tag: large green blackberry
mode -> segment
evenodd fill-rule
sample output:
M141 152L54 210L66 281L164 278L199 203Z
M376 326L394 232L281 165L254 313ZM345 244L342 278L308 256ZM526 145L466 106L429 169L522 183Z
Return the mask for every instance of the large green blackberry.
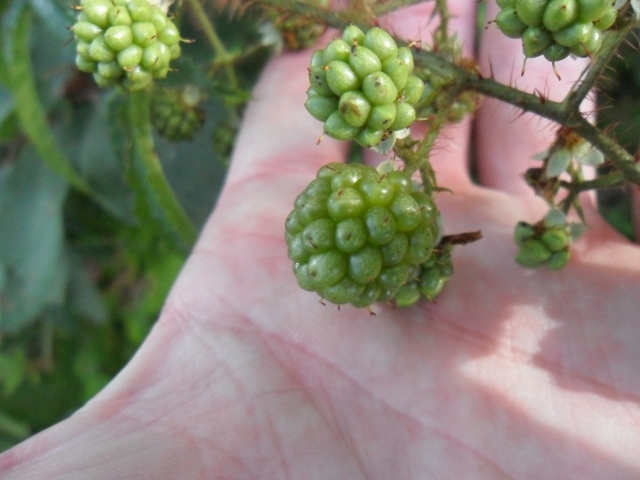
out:
M335 304L351 304L357 307L366 307L377 301L388 301L393 299L403 285L419 276L422 265L430 259L434 246L440 235L439 212L431 197L415 188L407 173L396 171L382 174L372 167L354 164L331 163L322 167L316 177L298 197L285 225L288 254L294 264L293 269L300 288L319 293L321 297Z
M413 105L423 96L424 84L419 78L411 74L413 70L413 55L408 47L398 47L392 37L385 31L379 28L372 28L365 35L358 27L351 25L345 29L341 37L330 42L324 50L316 50L312 56L309 68L309 78L311 86L307 93L306 109L317 119L324 122L324 131L328 136L341 140L354 140L364 147L376 146L393 132L405 129L417 118Z
M496 0L501 9L495 20L498 27L509 38L522 38L523 50L526 57L535 57L543 55L550 61L554 62L562 60L571 54L578 57L593 56L601 46L603 38L603 31L612 26L616 19L618 13L612 0Z
M76 64L79 70L92 73L97 84L103 88L121 84L130 91L140 90L151 84L154 78L164 78L169 70L169 61L180 56L179 33L174 24L159 7L150 4L145 0L82 0L77 20L72 28L77 44Z

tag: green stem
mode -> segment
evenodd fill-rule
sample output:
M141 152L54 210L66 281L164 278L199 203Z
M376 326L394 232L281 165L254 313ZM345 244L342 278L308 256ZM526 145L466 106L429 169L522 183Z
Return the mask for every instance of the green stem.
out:
M436 42L447 42L449 36L448 33L448 26L450 17L449 13L448 4L448 0L436 0L436 5L435 10L437 11L440 18L440 23L436 30Z
M621 171L615 170L592 180L577 182L561 182L561 186L573 192L579 193L584 191L621 185L625 179L624 175Z
M216 57L215 62L224 64L228 80L232 89L237 89L239 85L232 63L233 58L229 54L217 33L215 28L199 0L186 0L190 7L200 27L214 50Z
M54 326L52 320L45 317L42 324L42 329L40 333L40 367L43 371L48 372L52 371L54 367L54 357L53 353L54 335Z
M420 3L425 3L424 0L391 0L384 3L374 5L373 9L375 16L380 16L391 12L396 10ZM429 1L434 1L432 0L426 0Z
M132 130L131 134L133 149L132 167L135 171L154 216L174 239L182 251L187 251L194 243L198 232L182 208L165 176L159 159L154 149L151 127L149 120L149 111L151 94L147 91L138 91L130 94L128 113Z
M634 27L634 23L630 23L619 30L608 33L601 48L594 57L580 81L575 83L573 88L565 98L564 102L568 110L578 110L582 102L592 89L597 79L608 65L612 56L630 32Z

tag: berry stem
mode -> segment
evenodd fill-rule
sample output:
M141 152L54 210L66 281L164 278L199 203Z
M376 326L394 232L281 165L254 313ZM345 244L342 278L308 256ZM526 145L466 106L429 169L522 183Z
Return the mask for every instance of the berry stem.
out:
M447 0L436 0L435 10L438 14L440 18L440 23L436 29L435 35L436 43L437 44L442 42L446 43L449 37L448 32L448 26L450 17Z
M384 15L398 9L403 8L420 3L424 3L424 0L390 0L383 3L376 4L371 7L375 15L378 16Z
M580 105L584 99L589 93L593 87L597 79L602 73L609 63L610 59L620 45L636 25L632 22L629 22L618 30L606 33L606 38L601 48L592 59L588 68L583 73L583 78L574 84L574 88L566 97L564 101L568 110L578 110Z
M577 193L589 190L617 186L621 184L624 180L624 174L620 171L616 170L603 175L602 175L597 178L592 180L584 181L578 183L561 181L561 186Z
M133 171L137 181L137 194L144 196L144 201L150 206L151 214L175 241L181 251L187 252L195 241L197 234L195 227L180 205L164 173L159 159L155 151L150 120L150 105L151 95L149 91L144 90L129 94L128 109L129 122L131 130L132 150L130 167Z
M215 63L219 64L223 64L225 69L230 86L234 90L238 89L238 80L232 62L234 57L228 53L213 24L210 20L200 1L201 0L186 0L190 7L198 24L215 52Z

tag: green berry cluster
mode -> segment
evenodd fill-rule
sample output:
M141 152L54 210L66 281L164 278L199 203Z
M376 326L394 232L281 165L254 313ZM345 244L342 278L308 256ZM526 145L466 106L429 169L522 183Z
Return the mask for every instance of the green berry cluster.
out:
M319 293L321 297L335 304L350 304L357 307L366 307L377 301L392 301L405 284L419 277L423 265L431 258L434 247L440 235L439 212L431 197L415 188L409 176L400 170L382 174L372 167L355 164L332 163L321 167L315 178L298 197L285 223L285 235L288 251L299 286L305 290Z
M571 54L578 57L591 56L600 49L603 39L603 31L612 26L616 19L618 12L613 6L613 0L496 0L501 9L495 20L498 27L508 38L522 38L523 50L526 57L536 57L542 55L551 62L560 61Z
M205 113L199 106L201 99L201 94L199 89L193 86L189 86L183 89L178 88L170 89L157 89L154 93L151 105L151 120L158 133L169 140L186 140L192 138L201 128L205 120Z
M519 249L515 260L522 266L530 268L536 268L544 264L549 268L553 270L559 270L567 263L570 257L570 252L571 234L568 226L546 226L543 221L533 225L523 222L519 222L516 226L514 232L514 239Z
M316 50L311 57L309 72L310 88L305 106L311 115L324 123L324 131L328 136L341 140L354 140L363 147L374 147L392 133L409 127L416 118L415 103L421 98L424 88L423 81L411 74L414 66L413 55L408 47L398 47L392 37L381 28L372 28L365 35L358 27L351 25L345 29L341 37L330 42L324 50Z
M149 4L146 0L82 0L77 21L72 28L77 42L76 64L79 70L93 74L96 83L103 88L121 84L130 91L142 90L151 84L154 78L165 78L169 70L169 61L180 56L179 33L175 25L160 8Z

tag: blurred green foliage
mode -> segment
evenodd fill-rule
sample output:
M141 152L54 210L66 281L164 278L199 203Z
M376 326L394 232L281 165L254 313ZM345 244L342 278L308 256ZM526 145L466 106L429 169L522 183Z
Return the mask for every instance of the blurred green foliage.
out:
M244 104L250 97L251 88L270 51L258 31L260 15L233 16L225 11L209 11L214 27L227 49L230 64L238 80L238 88L230 88L223 72L215 63L216 53L180 5L172 9L183 38L195 40L183 45L183 55L172 64L173 72L155 88L182 88L188 85L201 89L206 120L203 129L187 142L169 142L152 131L147 112L150 92L136 97L116 89L100 90L90 76L75 69L75 43L69 29L76 17L71 0L14 0L0 3L2 33L0 37L0 451L71 414L105 385L122 368L149 332L200 228L212 210L225 176L226 167Z

